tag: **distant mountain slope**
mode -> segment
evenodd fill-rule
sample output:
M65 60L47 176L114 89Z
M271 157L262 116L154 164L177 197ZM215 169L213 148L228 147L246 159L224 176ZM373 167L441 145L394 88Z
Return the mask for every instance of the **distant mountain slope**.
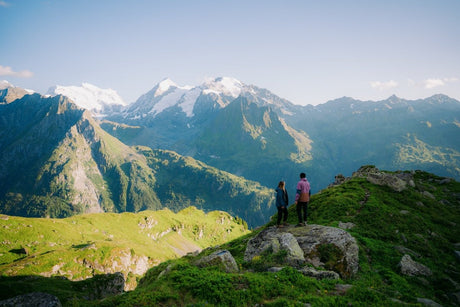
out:
M273 210L273 191L258 184L216 169L194 159L183 157L172 152L129 147L107 133L94 121L89 112L78 107L65 96L45 97L35 94L5 105L0 105L0 212L11 215L39 217L64 217L80 213L101 212L136 212L147 209L159 209L167 207L177 211L192 205L199 207L207 211L218 210L228 211L246 220L253 227L266 221Z
M1 119L0 126L0 195L3 201L2 213L30 216L50 216L61 217L78 213L107 211L112 212L135 211L160 208L159 199L149 187L154 184L154 176L145 163L145 158L103 131L94 121L89 114L62 96L47 98L34 94L0 107Z
M314 158L313 165L323 165L329 168L329 172L349 174L360 165L369 164L374 164L380 167L392 170L403 169L422 169L446 176L450 176L460 179L460 123L460 102L443 95L436 95L425 99L415 100L406 100L394 96L382 101L361 101L346 97L313 107L311 106L303 107L301 111L285 119L289 124L299 130L307 131L314 143L312 153Z
M206 211L217 210L223 210L233 215L244 219L251 228L266 222L276 209L274 202L274 190L261 186L258 182L253 182L207 165L190 157L181 156L174 152L161 150L152 150L148 148L136 148L146 156L148 165L154 170L156 179L155 190L163 206L176 211L191 206L195 206Z
M131 105L123 113L110 116L101 125L105 130L130 145L144 145L149 147L173 150L183 155L191 156L211 165L249 179L258 181L267 186L274 186L280 179L297 178L299 169L305 169L312 158L310 151L312 146L308 134L290 127L278 114L293 114L298 107L286 100L280 98L266 90L250 85L246 85L235 79L223 77L208 81L197 87L180 87L168 79L161 82Z
M299 106L279 97L267 90L243 83L233 78L217 78L195 87L180 87L170 80L165 80L157 85L122 113L107 117L113 123L105 122L101 127L130 145L140 144L156 148L173 150L181 154L192 156L209 164L259 182L267 186L273 186L281 179L287 180L291 194L300 171L306 172L316 191L326 187L338 172L349 174L361 165L374 164L382 168L393 170L409 168L421 169L460 179L460 151L458 137L460 133L460 102L443 95L410 101L393 96L381 101L361 101L346 97L338 99L316 106ZM260 118L271 112L270 119L273 125L261 129ZM245 98L250 106L237 109L232 102L240 103ZM283 123L283 128L275 127L279 122ZM257 133L263 142L254 138Z

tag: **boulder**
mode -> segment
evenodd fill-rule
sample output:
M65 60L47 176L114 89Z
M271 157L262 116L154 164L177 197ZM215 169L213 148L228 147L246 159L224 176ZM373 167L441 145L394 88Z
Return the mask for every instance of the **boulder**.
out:
M292 228L290 231L296 238L304 254L306 261L316 266L320 266L336 272L340 274L342 278L347 278L356 274L359 268L359 249L355 238L343 229L333 227L317 225L308 225L304 227Z
M404 275L411 276L419 276L417 275L427 276L432 275L432 273L430 269L424 265L412 260L411 256L407 254L405 254L398 265L402 274Z
M382 172L374 166L368 166L363 166L357 171L353 173L352 177L364 177L370 182L377 185L383 186L387 186L395 191L400 192L406 189L408 184L412 185L411 181L413 181L413 175L408 173L399 173L393 174Z
M441 307L443 306L437 303L432 300L424 298L417 298L417 303L418 303L422 304L426 306L437 307Z
M340 278L339 274L333 271L331 271L317 270L311 267L305 267L301 269L298 271L305 275L311 277L321 280L322 279L338 279Z
M57 297L48 293L36 292L21 295L5 300L0 301L0 307L14 306L31 307L62 307L61 303Z
M286 250L287 254L285 260L286 264L296 267L299 267L306 263L310 263L317 267L322 267L337 272L343 277L349 277L357 273L359 266L358 252L359 250L355 239L347 232L342 229L318 225L308 225L303 227L296 227L290 226L283 228L282 233L276 227L269 227L263 230L248 242L244 257L244 261L251 261L255 256L259 256L265 252L269 252L276 253L282 250Z
M238 272L239 270L238 266L235 260L230 252L226 250L220 250L215 252L208 256L202 258L197 261L196 265L200 267L215 266L215 265L219 266L223 268L225 272L230 273Z
M276 227L268 227L262 231L248 242L244 257L244 261L251 261L255 256L259 256L266 252L277 253L281 251L285 251L287 252L285 260L288 265L299 266L305 262L304 253L300 247L294 235L288 232L279 232Z

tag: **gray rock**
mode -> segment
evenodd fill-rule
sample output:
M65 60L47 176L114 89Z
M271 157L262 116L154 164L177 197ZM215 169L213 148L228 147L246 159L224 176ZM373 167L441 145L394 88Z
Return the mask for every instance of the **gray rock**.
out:
M17 296L6 300L0 301L0 306L4 307L8 306L15 307L62 307L61 303L57 297L48 293L36 292L26 294Z
M429 198L434 199L435 199L435 196L429 192L427 191L423 191L422 195Z
M274 227L266 228L248 242L244 257L244 261L251 261L255 256L259 256L268 251L276 253L282 250L287 250L287 255L285 261L288 265L297 267L306 262L310 263L317 267L324 267L325 264L321 262L322 259L327 261L325 252L332 250L337 261L326 269L333 270L338 273L343 277L349 277L357 273L359 266L358 252L359 250L355 239L349 233L342 229L318 225L308 225L304 227L298 227L288 226L281 233Z
M401 240L405 243L409 242L408 241L405 235L401 233L400 237L401 235Z
M346 223L340 221L338 227L346 230L349 229L353 229L351 228L355 227L355 224L350 222L346 222Z
M327 250L332 247L334 249L338 252L334 256L337 260L335 264L331 267L325 267L339 273L344 278L350 277L356 274L359 268L359 259L358 255L359 249L355 239L349 233L344 230L339 228L317 225L309 225L305 227L293 228L291 231L297 239L298 242L304 253L306 261L316 266L324 266L321 260L329 256L321 251Z
M419 276L417 275L427 276L432 275L432 273L430 269L424 265L412 260L411 256L406 254L402 258L398 266L400 268L401 272L403 275L412 276Z
M350 284L336 284L335 289L335 291L331 294L336 295L344 295L354 286Z
M394 246L394 248L398 251L403 254L410 254L418 258L422 256L418 253L410 249L403 246Z
M305 262L304 252L300 247L294 235L288 232L280 232L274 227L268 227L248 242L244 257L244 261L251 261L255 256L259 256L266 251L270 251L273 253L277 253L283 250L287 251L286 262L291 265L297 266Z
M456 251L458 250L454 251L455 256L458 261L460 261L460 251Z
M284 267L272 267L266 270L269 272L276 273L281 271L283 268Z
M437 182L441 185L448 184L452 182L454 180L451 178L445 178Z
M299 272L300 272L306 276L312 277L319 280L324 279L338 279L340 278L339 274L333 271L325 271L317 270L311 267L305 267L299 270Z
M160 273L157 277L157 281L158 280L162 277L170 273L173 268L176 265L174 264L169 264L166 268L166 269L161 272Z
M417 298L417 302L422 304L426 306L437 307L441 307L443 306L429 299L423 298Z
M400 192L406 189L408 184L413 180L413 175L409 173L401 173L391 174L379 171L379 169L373 166L363 166L357 171L353 173L352 177L364 177L370 182L377 185L385 186L389 187L395 191Z
M238 272L239 270L238 266L235 260L229 251L225 250L220 250L215 252L208 256L202 258L197 261L196 265L200 267L215 266L215 265L222 266L226 273Z

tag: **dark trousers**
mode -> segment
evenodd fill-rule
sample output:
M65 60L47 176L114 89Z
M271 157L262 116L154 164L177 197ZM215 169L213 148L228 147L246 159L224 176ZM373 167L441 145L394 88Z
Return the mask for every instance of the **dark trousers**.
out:
M278 210L277 225L281 225L280 224L283 217L283 222L285 222L287 221L288 213L287 207L277 207Z
M299 223L306 222L307 222L307 214L308 202L298 202L296 206L296 210L298 217L298 219Z

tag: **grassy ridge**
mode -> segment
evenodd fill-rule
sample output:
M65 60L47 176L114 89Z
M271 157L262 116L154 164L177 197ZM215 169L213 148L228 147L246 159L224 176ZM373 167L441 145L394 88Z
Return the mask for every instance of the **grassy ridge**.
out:
M313 195L309 207L309 223L344 227L342 223L352 226L348 231L356 238L359 246L359 273L352 278L335 280L317 280L306 276L288 266L276 273L267 272L266 268L282 265L285 253L267 253L248 262L243 260L247 242L259 232L263 227L215 247L206 249L200 255L188 255L179 259L169 260L152 268L143 276L135 290L102 300L88 301L75 290L73 300L72 295L58 292L82 285L62 282L56 291L58 281L52 279L40 280L36 286L48 284L48 291L59 296L65 305L82 306L236 306L253 306L257 304L267 306L345 306L420 306L421 299L433 301L446 306L459 305L455 295L459 291L460 275L458 264L454 251L458 249L460 233L460 183L423 172L418 171L411 174L414 184L401 192L396 192L389 187L372 184L365 178L356 177L340 185L331 187ZM226 273L217 266L198 268L194 263L198 259L220 249L226 249L232 253L240 269L239 273ZM433 274L425 276L406 276L401 273L398 264L404 254L409 254L415 261L428 267ZM294 205L289 206L289 224L297 223ZM333 261L333 251L320 261L326 263ZM0 279L5 288L16 281ZM136 223L143 222L142 215L127 214L137 217ZM275 225L276 213L272 219L265 227ZM181 218L186 218L188 210L197 209L186 209ZM136 246L136 240L134 235L131 246ZM219 213L215 213L214 220L219 220Z
M349 231L357 240L360 250L360 269L356 277L345 280L314 280L287 266L278 273L265 272L266 267L279 265L285 254L268 254L248 263L242 260L248 240L257 234L258 230L217 248L206 250L200 257L218 249L228 249L233 255L242 271L231 274L223 272L217 267L198 268L193 264L196 258L190 256L164 263L150 270L140 282L136 290L123 295L96 302L99 306L148 306L152 305L173 306L209 305L214 306L253 306L257 304L267 306L303 306L307 303L316 306L420 306L420 299L432 300L444 306L454 306L458 303L452 294L457 293L460 274L454 252L459 237L460 207L458 196L460 192L460 183L422 172L414 172L415 187L410 187L402 192L396 192L387 187L372 184L364 178L355 178L341 185L326 189L313 196L309 208L309 223L336 226L341 222L355 224ZM409 254L416 261L430 268L432 276L405 276L399 271L398 264L404 254ZM295 206L290 206L288 221L292 224L297 222ZM274 225L275 216L266 226ZM165 270L170 273L160 275Z

